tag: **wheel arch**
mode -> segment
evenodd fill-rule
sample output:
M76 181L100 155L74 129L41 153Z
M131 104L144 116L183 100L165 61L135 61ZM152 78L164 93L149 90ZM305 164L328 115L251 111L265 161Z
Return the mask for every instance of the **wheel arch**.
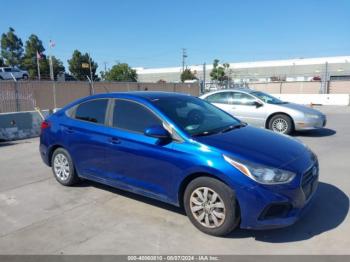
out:
M195 179L199 177L207 177L215 179L219 181L232 188L229 184L222 179L217 176L213 175L209 173L203 172L195 172L185 177L185 178L181 183L178 192L178 202L180 207L183 208L183 200L185 191L189 183ZM240 205L237 197L235 197L236 203L237 203L236 208L237 206L237 210L241 215ZM235 191L234 187L233 190Z
M55 150L59 148L62 148L66 150L66 148L63 148L65 147L59 144L54 144L56 145L51 146L49 149L47 156L48 162L50 167L52 166L51 161L52 163L52 156Z

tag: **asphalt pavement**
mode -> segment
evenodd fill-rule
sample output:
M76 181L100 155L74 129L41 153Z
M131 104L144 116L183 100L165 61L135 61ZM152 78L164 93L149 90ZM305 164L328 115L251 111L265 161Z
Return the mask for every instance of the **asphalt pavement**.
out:
M182 210L160 202L94 183L86 182L74 187L64 187L57 183L52 174L51 169L42 163L38 150L39 142L38 138L0 143L0 254L217 254L350 254L350 228L349 213L350 175L350 107L319 107L328 117L327 127L321 130L294 134L309 146L318 156L320 164L320 185L312 205L303 218L294 225L287 228L261 231L237 230L225 238L213 237L200 232L189 221Z

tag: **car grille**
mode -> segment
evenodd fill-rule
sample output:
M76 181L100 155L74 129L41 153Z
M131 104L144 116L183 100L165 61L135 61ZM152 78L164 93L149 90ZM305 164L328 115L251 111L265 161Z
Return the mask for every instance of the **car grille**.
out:
M303 175L301 183L302 189L305 196L305 199L308 200L309 198L316 189L317 188L318 178L318 166L317 164L313 166ZM315 170L316 168L316 172Z

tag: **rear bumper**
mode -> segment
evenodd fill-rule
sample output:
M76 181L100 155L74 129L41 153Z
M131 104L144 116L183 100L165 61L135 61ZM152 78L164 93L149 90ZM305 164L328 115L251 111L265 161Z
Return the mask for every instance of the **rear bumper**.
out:
M40 155L43 161L46 165L50 166L49 155L49 153L48 149L44 144L40 144L39 147L39 149Z

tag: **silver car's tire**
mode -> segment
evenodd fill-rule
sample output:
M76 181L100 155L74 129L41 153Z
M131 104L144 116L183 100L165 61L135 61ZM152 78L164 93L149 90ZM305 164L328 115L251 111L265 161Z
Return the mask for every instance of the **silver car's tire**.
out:
M239 215L234 191L225 184L218 180L208 177L199 177L190 182L185 191L184 198L184 205L186 213L192 223L201 231L208 234L218 236L223 236L229 233L238 225L239 219Z
M285 134L290 134L293 132L294 128L292 119L288 116L283 114L277 114L270 119L268 125L269 129L275 132Z
M80 181L79 180L78 176L77 176L73 162L68 152L68 151L63 148L57 148L52 155L51 162L52 170L55 177L57 181L61 184L66 186L70 186L75 184Z

